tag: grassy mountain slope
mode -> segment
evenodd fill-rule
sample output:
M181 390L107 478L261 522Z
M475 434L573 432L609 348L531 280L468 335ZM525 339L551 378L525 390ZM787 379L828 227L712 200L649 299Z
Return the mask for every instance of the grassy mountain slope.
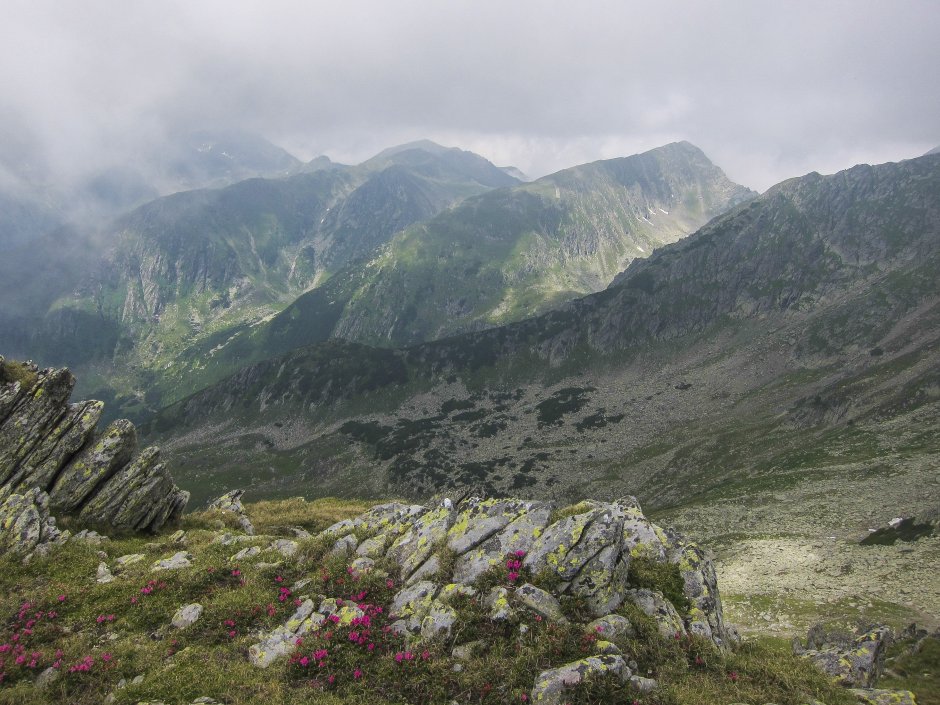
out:
M463 480L554 496L631 490L658 506L681 502L757 473L769 483L825 460L842 444L875 458L880 430L903 414L912 418L907 447L933 452L936 443L917 431L936 414L938 293L937 289L940 159L929 157L894 165L856 168L831 177L812 175L785 183L709 224L695 235L634 264L607 290L521 323L392 352L338 342L311 347L243 369L237 375L162 412L154 425L183 457L200 458L205 471L220 478L246 458L272 469L270 489L315 476L323 490L337 491L368 462L382 460L386 473L371 476L365 485L380 493L400 488L419 495ZM232 429L237 446L255 442L249 455L216 464L202 455L232 451L214 432L211 443L197 440L213 423ZM353 461L349 473L331 474L336 448ZM706 481L691 487L683 481L691 474Z
M148 429L170 453L180 483L194 490L196 502L229 486L248 486L258 496L331 493L347 496L431 493L469 484L487 491L564 498L634 494L660 517L719 547L719 562L739 596L731 600L732 619L770 619L773 629L789 634L821 615L930 620L940 607L940 589L928 568L940 558L940 542L928 539L895 547L860 547L857 540L895 516L914 516L940 505L938 426L940 415L940 156L875 167L861 166L826 178L814 174L782 184L710 223L698 233L635 263L606 290L525 322L403 349L386 351L334 341L250 366L224 381L163 411ZM895 591L896 575L903 575L904 593Z
M381 345L409 344L525 318L583 294L603 289L628 262L667 242L673 242L751 193L732 183L694 146L681 142L640 155L576 167L515 188L489 191L399 233L365 265L356 262L337 272L326 284L305 294L268 322L219 339L192 352L190 372L203 380L215 380L241 365L334 337ZM396 159L411 152L391 152ZM380 155L374 161L382 162L392 157Z
M72 365L84 364L85 392L104 396L127 414L159 403L160 394L180 395L173 385L187 383L171 367L178 354L225 331L237 331L279 311L298 295L329 278L348 261L359 258L411 223L430 217L467 196L516 181L477 155L445 149L440 156L410 149L360 167L331 166L280 180L251 179L223 189L184 192L151 202L116 221L102 238L112 244L109 253L73 293L59 296L42 319L12 312L0 338L5 351ZM158 390L151 383L159 376L166 383ZM113 399L113 390L123 391L123 398Z

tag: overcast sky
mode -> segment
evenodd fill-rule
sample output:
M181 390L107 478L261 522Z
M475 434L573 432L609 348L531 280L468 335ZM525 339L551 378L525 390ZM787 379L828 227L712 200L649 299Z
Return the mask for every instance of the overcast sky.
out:
M388 146L422 137L475 151L500 164L514 164L534 177L590 160L626 155L684 138L698 145L736 181L761 190L785 178L813 171L832 172L859 162L875 163L917 156L940 143L940 3L935 1L755 2L610 2L457 0L345 2L217 0L93 1L4 0L0 12L0 127L4 148L71 174L130 159L171 132L220 127L257 131L305 160L322 153L338 161L357 162Z

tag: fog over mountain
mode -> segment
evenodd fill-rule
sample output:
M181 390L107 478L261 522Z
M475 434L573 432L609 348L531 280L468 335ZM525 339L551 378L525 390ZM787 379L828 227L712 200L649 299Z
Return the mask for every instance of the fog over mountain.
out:
M72 4L15 1L6 4L0 37L0 187L23 182L67 184L110 170L149 166L155 153L200 129L233 130L260 135L305 161L322 154L346 163L360 162L386 146L423 138L472 150L500 165L515 165L532 178L590 160L623 156L684 138L700 146L737 182L762 190L781 179L813 170L832 172L859 162L879 162L917 156L937 144L940 103L926 80L940 63L940 16L929 2L698 3L674 7L614 2L580 3L362 2L351 8L295 1L123 3L109 0Z

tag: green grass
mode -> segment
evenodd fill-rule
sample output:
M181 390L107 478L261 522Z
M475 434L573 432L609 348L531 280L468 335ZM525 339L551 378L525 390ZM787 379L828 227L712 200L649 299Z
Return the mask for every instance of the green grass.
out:
M0 363L0 385L19 382L22 390L27 390L31 389L37 378L37 373L24 363L13 360L5 360Z
M916 647L911 640L903 640L890 647L886 660L886 673L877 684L879 688L910 690L915 694L918 705L940 705L940 639L936 636L924 638Z
M219 533L217 513L201 512L185 517L186 547L194 557L191 569L151 573L152 562L184 548L169 541L169 532L153 537L119 537L98 547L70 543L24 565L11 555L0 557L0 644L22 644L32 663L3 662L0 702L33 705L57 703L98 704L112 691L117 705L153 700L182 705L204 695L229 704L288 703L435 705L453 700L484 705L522 702L540 672L596 653L597 634L587 633L573 621L584 615L583 601L563 597L561 606L572 622L558 625L521 609L506 622L491 622L479 596L457 596L451 602L459 617L452 635L428 641L410 642L384 629L395 619L386 609L399 586L396 565L380 560L375 570L357 578L348 572L346 558L328 555L332 539L304 539L294 560L273 553L235 565L230 556L247 545L266 547L270 538L260 537L226 547L212 541ZM661 689L642 695L615 678L599 678L566 698L573 705L639 701L644 705L701 705L718 702L773 702L782 705L799 705L812 695L831 705L849 702L844 693L779 643L748 642L732 653L720 653L705 639L661 639L654 623L630 605L620 611L634 623L636 634L616 640L626 659L638 662L638 674L659 679ZM263 670L252 667L245 656L257 633L284 623L301 597L320 594L350 599L363 605L371 620L369 625L338 625L304 637L293 656ZM259 531L289 536L288 526L303 526L312 532L365 510L370 502L331 499L308 502L291 499L247 504L246 509ZM127 553L145 553L146 560L127 566L112 584L97 584L94 579L102 548L112 560ZM676 576L635 561L632 579L672 594ZM177 607L194 601L203 605L204 612L195 625L180 631L168 624ZM36 674L58 660L60 676L43 692L31 686ZM507 569L499 564L480 581L480 586L510 585ZM478 642L476 656L460 662L451 653L455 645ZM279 600L282 591L301 579L312 579L311 584ZM323 667L302 661L323 649ZM118 681L144 676L141 683L117 690ZM520 578L550 588L544 577L523 574ZM89 657L88 672L70 669ZM584 506L574 505L559 514L578 513ZM455 557L444 555L444 574Z

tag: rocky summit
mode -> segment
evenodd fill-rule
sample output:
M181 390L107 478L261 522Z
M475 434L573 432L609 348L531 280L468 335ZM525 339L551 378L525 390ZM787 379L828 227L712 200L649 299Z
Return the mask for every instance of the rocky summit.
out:
M117 420L96 434L103 406L100 401L69 402L75 379L67 369L39 369L34 365L6 361L0 356L0 490L3 501L3 528L24 525L26 550L30 550L52 533L51 528L42 528L50 512L78 517L83 523L115 530L154 531L179 519L190 495L177 487L154 446L138 452L136 429L128 420Z

